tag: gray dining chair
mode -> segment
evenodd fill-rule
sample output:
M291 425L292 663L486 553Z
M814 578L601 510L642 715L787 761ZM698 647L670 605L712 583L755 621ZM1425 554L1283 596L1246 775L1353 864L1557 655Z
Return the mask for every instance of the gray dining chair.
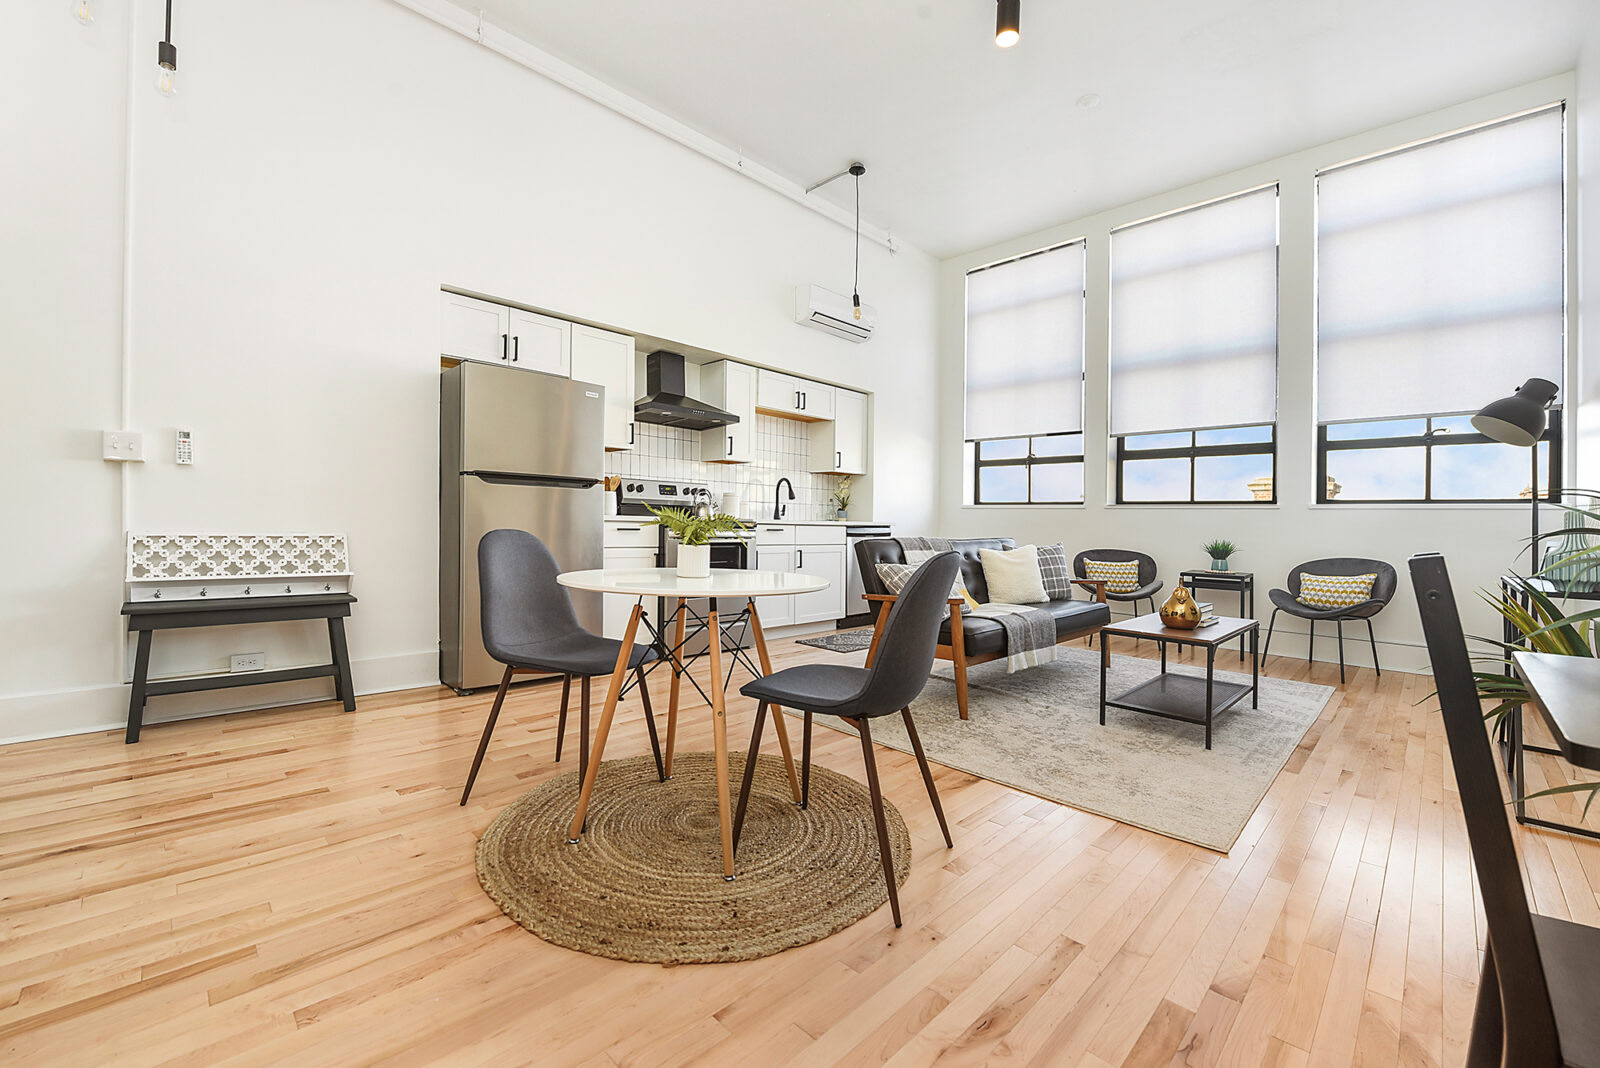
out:
M1261 657L1262 663L1266 661L1278 612L1283 611L1308 622L1308 662L1313 659L1316 621L1335 621L1337 626L1341 685L1346 680L1342 626L1343 621L1361 619L1367 623L1375 671L1381 678L1381 670L1371 619L1392 600L1397 590L1397 572L1389 563L1375 559L1339 557L1308 561L1292 569L1287 578L1287 589L1271 589L1268 595L1275 605ZM1375 573L1374 582L1368 598L1357 604L1340 608L1322 609L1305 604L1298 599L1303 575L1349 576Z
M560 761L572 679L581 680L579 782L587 771L591 678L613 674L622 642L592 634L578 621L567 590L556 581L561 569L545 544L531 533L514 529L496 529L482 536L478 548L482 633L486 651L505 668L459 803L466 804L514 674L561 674L562 696L555 757ZM627 662L635 675L659 777L665 782L661 751L642 666L658 657L654 647L634 645Z
M812 718L815 713L839 716L859 732L887 892L895 926L902 926L893 863L870 729L870 719L900 713L948 848L953 843L931 773L909 709L928 681L946 604L960 564L960 555L952 551L930 558L910 578L890 610L872 666L863 668L826 664L801 664L755 680L741 688L741 693L759 701L734 822L733 841L737 847L751 789L763 726L770 706L788 707L804 713L801 808L808 806Z

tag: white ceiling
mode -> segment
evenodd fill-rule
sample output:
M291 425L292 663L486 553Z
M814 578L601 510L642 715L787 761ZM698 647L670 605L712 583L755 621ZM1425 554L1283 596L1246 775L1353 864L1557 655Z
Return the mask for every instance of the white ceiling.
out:
M1007 51L993 46L994 0L582 0L474 0L491 22L806 186L862 158L863 217L937 256L948 256L1330 140L1574 68L1592 0L1022 0L1022 42ZM849 182L841 180L826 195L849 206ZM1091 92L1101 99L1094 109L1076 105Z

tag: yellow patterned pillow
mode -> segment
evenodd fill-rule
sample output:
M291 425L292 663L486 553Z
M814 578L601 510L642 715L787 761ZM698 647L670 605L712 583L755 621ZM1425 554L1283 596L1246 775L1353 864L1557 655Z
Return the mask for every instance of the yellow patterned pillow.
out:
M1139 588L1138 572L1139 564L1138 560L1128 561L1109 561L1084 559L1085 578L1106 581L1108 593L1127 593Z
M1323 576L1308 574L1301 574L1298 600L1307 606L1320 609L1330 609L1354 606L1370 599L1372 587L1376 578L1376 573L1345 576Z

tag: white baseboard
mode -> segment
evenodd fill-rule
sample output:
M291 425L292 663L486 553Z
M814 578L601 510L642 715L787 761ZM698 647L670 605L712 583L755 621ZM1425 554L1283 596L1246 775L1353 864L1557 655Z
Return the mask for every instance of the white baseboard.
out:
M127 683L0 697L0 745L109 730L121 731L126 728L129 687ZM311 679L154 697L147 704L143 723L147 725L332 699L331 679ZM352 660L352 676L358 696L438 684L438 652L430 651Z

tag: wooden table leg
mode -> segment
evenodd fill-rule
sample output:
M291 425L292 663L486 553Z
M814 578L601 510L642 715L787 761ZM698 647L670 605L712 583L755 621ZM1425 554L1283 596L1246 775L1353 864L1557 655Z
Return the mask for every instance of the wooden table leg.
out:
M334 665L337 671L336 677L336 695L342 702L346 712L354 712L356 705L343 617L331 617L327 620Z
M677 663L685 637L685 599L677 599L675 633L669 659L671 671L669 706L664 759L664 775L669 780L672 776L681 676Z
M794 765L790 743L785 724L785 717L780 706L770 705L782 755L791 787L794 803L798 805L802 804L802 793ZM773 674L764 635L759 619L754 598L748 601L749 620L763 676Z
M721 637L716 600L711 599L709 613L710 635L709 656L712 682L710 695L712 705L717 793L725 880L731 881L734 877L734 866L725 707L722 683Z
M152 630L147 629L138 631L137 646L125 738L125 744L138 743L142 726L142 719L146 698L147 675L153 634Z
M641 602L636 602L627 623L597 729L589 754L588 767L584 776L577 809L569 830L568 843L576 844L583 829L588 807L603 755L603 751L628 669L630 656L642 610Z

